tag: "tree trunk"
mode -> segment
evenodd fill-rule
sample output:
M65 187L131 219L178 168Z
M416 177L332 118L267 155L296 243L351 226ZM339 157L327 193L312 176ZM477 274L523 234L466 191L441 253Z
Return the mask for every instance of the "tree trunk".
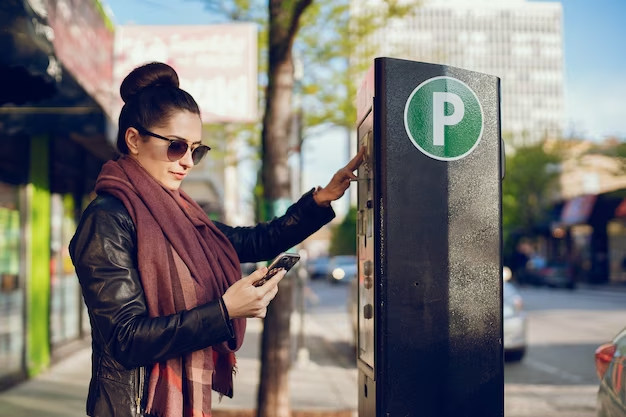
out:
M261 342L261 376L259 389L257 417L291 417L290 396L288 382L291 354L290 318L293 310L293 279L287 278L280 285L280 290L277 296L273 301L264 322L264 327Z
M291 194L290 173L288 163L289 140L292 117L292 100L294 81L292 47L302 13L310 4L312 0L269 0L269 42L268 83L262 133L262 173L263 193L266 216L270 218L280 213L276 213L277 203L290 199ZM291 359L290 319L293 308L293 284L290 278L286 278L280 285L280 291L270 305L265 319L261 345L261 367L257 409L257 417L290 417L288 376Z

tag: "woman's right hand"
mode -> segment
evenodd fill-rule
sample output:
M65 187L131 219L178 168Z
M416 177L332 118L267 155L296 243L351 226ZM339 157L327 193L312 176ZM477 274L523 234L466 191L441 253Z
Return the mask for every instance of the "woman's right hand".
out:
M234 283L225 293L222 298L231 319L240 318L264 318L269 304L274 298L278 291L278 284L287 272L282 270L276 274L260 287L255 287L253 284L263 278L267 272L267 268L265 267L257 270L250 275Z

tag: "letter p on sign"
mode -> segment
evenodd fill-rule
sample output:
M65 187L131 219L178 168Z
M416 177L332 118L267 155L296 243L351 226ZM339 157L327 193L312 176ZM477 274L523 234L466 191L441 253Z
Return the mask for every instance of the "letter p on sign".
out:
M436 146L444 146L445 142L444 136L445 126L452 126L458 124L463 118L465 114L465 107L463 102L459 96L453 93L447 92L433 92L433 144ZM445 115L445 102L453 104L454 112L448 116Z
M482 107L477 96L473 90L463 82L452 77L441 76L426 80L413 90L405 105L404 118L406 132L415 147L429 157L442 161L452 161L461 159L470 154L478 145L482 136L484 120Z

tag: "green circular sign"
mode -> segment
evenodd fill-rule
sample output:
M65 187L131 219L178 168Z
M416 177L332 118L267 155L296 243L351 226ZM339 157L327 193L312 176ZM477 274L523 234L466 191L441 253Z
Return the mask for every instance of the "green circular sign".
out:
M462 81L448 76L438 76L425 81L412 91L405 105L404 120L406 131L413 144L422 152L432 158L443 161L449 161L458 160L470 154L478 145L481 139L484 127L484 116L482 107L476 93Z

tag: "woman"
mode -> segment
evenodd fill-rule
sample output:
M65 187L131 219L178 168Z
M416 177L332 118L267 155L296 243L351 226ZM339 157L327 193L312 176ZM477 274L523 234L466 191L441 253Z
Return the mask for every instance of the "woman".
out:
M162 417L174 417L211 415L211 389L232 398L232 377L235 366L234 352L242 345L246 318L264 317L268 303L275 297L284 272L279 273L260 288L253 285L267 270L262 268L241 279L240 263L267 260L302 241L334 217L330 203L345 193L363 156L362 150L350 164L336 173L327 187L307 193L280 218L249 228L234 228L209 220L200 207L179 189L182 180L210 149L201 143L201 120L198 105L188 93L180 89L176 72L164 63L152 63L133 70L121 84L121 96L125 103L120 115L117 144L121 157L104 165L96 184L97 197L85 211L69 247L90 316L93 342L92 375L87 402L87 414L95 417L151 415Z

